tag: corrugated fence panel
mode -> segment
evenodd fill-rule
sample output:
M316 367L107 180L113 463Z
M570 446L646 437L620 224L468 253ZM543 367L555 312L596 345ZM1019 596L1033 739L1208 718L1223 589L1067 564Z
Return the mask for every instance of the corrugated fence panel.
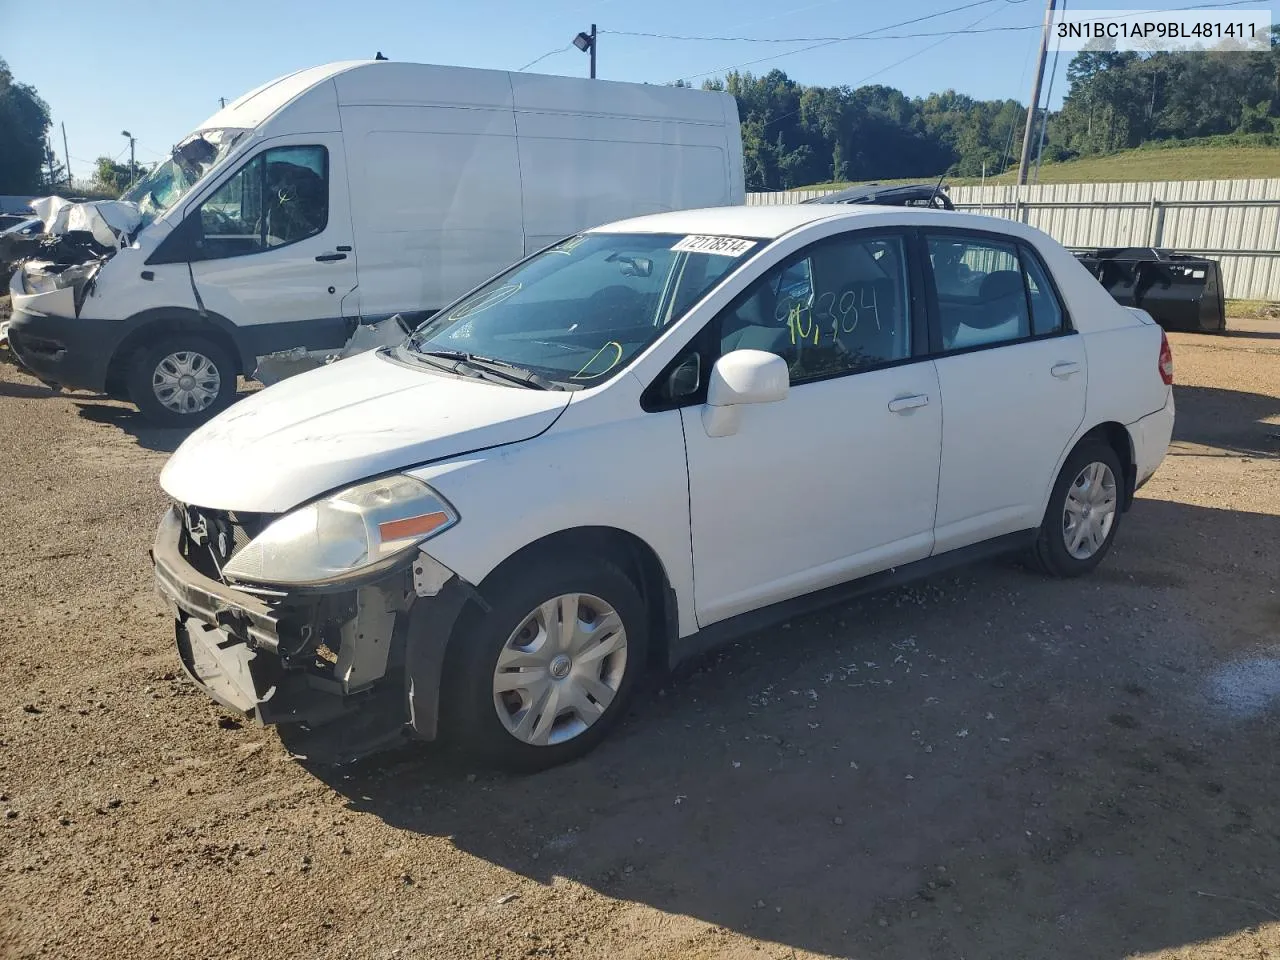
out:
M1220 260L1227 297L1280 301L1280 179L1241 180L1141 182L1117 183L959 186L948 189L953 202L964 211L1018 220L1040 228L1068 247L1157 246L1210 256ZM794 204L833 191L827 190L795 190L775 193L748 194L748 204Z

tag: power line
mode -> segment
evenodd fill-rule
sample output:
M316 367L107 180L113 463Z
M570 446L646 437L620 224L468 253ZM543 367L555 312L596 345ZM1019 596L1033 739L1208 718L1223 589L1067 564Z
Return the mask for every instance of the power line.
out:
M944 42L952 36L966 31L963 30L945 34L942 39L892 63L855 82L852 86L856 87L877 76L915 57L919 56ZM798 114L802 108L798 108L764 123L764 128L782 120ZM968 27L972 27L993 15L997 11L992 11L972 22Z
M968 3L931 14L869 30L851 37L827 38L803 47L783 53L723 67L700 73L685 76L684 79L694 79L739 69L744 67L846 41L852 39L870 36L888 30L906 26L974 7L987 5L997 0L976 0Z
M536 64L549 57L572 49L573 44L568 45L552 50L536 58L523 66L518 68L517 72L521 72L528 69Z
M822 44L856 41L876 41L886 39L909 39L935 37L947 37L964 34L976 34L996 32L1021 31L1040 28L1040 24L1033 25L992 27L981 29L967 29L963 28L955 30L868 35L864 34L839 37L816 38L796 38L778 39L735 37L701 37L622 32L623 31L599 31L616 35L654 38L681 41L719 41L728 42L735 41L765 43L794 43L815 41Z
M781 39L775 42L802 42L815 41L808 46L692 75L685 75L682 79L695 79L722 73L839 43L862 39L894 39L894 36L877 36L885 31L939 17L966 9L991 3L996 0L978 0L967 4L849 36L822 38L793 38ZM1097 16L1098 20L1123 20L1139 15L1148 15L1193 10L1212 9L1243 6L1256 2L1256 0L1227 0L1227 2L1203 3L1145 11L1140 14L1129 13L1116 16ZM1040 28L1038 24L1028 27L989 28L985 30L973 30L966 28L954 31L940 31L931 35L947 38L968 33L978 33L1020 31ZM685 35L653 35L668 39L770 42L760 38L708 37L702 38ZM1004 0L1010 4L1023 2L1023 0Z
M1014 133L1018 118L1016 110L1011 117L1006 145L1003 155L999 172L1003 172L1008 167ZM1021 89L1029 66L1032 51L1028 49L1017 85L1018 89Z
M979 0L972 3L935 14L857 34L841 36L786 37L712 36L602 29L598 32L620 36L681 41L708 42L739 42L772 44L840 42L867 39L899 39L960 34L966 32L976 33L1034 29L1041 24L1018 27L997 27L979 31L940 31L878 36L882 31L988 3L995 0ZM1123 20L1138 16L1192 9L1209 9L1253 4L1257 0L1230 0L1232 2L1199 4L1193 6L1131 12L1114 16L1096 16L1098 20ZM1011 4L1026 2L1026 0L1004 0Z
M991 11L974 21L965 28L942 36L942 38L931 44L927 45L919 50L887 65L860 79L853 84L854 87L860 86L867 81L884 73L939 46L947 40L954 36L972 32L970 28L974 27L979 23L993 15L999 11Z

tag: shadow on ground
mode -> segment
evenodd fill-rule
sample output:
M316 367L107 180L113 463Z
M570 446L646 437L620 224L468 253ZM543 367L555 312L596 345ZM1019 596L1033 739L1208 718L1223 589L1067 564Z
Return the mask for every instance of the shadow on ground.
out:
M1176 418L1173 438L1175 442L1246 456L1268 458L1280 457L1280 422L1266 422L1280 420L1280 399L1267 395L1207 387L1175 385ZM1182 451L1176 449L1170 452L1175 455Z
M1249 339L1270 340L1280 339L1280 330L1228 330L1216 335L1237 338Z
M134 438L139 446L149 450L171 453L190 435L192 429L158 427L145 419L136 408L113 402L99 403L77 401L76 406L80 416L89 421L114 427Z
M1249 559L1249 544L1280 543L1280 519L1142 500L1126 518L1121 543L1094 577L1053 583L1008 565L987 565L793 622L693 665L640 703L635 715L598 752L575 764L528 778L478 773L434 747L342 771L313 771L362 809L403 830L451 838L460 849L540 883L566 876L605 893L801 950L911 960L922 957L1120 957L1225 935L1280 916L1280 882L1273 869L1280 837L1272 763L1276 723L1265 711L1276 691L1263 691L1261 710L1217 703L1203 691L1218 645L1215 620L1184 602L1193 579L1225 580L1216 595L1224 606L1254 605L1256 632L1231 644L1280 643L1280 605L1258 585L1275 582L1277 559L1272 549L1249 577L1226 572ZM1152 553L1170 547L1173 530L1186 566L1152 571Z
M0 396L24 399L44 399L64 396L61 392L53 389L44 384L37 381L27 382L16 382L0 381Z

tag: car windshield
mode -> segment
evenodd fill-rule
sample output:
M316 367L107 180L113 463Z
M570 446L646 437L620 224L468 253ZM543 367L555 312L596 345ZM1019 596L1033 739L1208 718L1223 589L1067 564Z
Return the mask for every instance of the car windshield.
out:
M488 361L523 370L564 387L592 386L614 376L760 245L758 240L700 235L592 233L573 237L532 258L475 291L421 326L402 348L411 355L444 354L478 362Z
M201 179L221 160L225 157L246 131L237 129L212 129L201 131L186 138L174 148L169 158L157 164L150 173L123 195L122 199L137 204L144 226L182 200Z

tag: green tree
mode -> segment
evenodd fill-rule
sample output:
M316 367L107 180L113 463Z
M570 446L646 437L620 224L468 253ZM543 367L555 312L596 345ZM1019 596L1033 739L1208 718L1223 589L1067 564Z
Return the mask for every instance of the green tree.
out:
M15 81L6 62L0 58L0 163L0 194L31 194L42 187L47 132L51 124L49 109L32 86Z
M130 173L128 165L115 162L111 158L104 156L99 156L95 163L93 181L105 191L117 196L127 190L130 182Z

